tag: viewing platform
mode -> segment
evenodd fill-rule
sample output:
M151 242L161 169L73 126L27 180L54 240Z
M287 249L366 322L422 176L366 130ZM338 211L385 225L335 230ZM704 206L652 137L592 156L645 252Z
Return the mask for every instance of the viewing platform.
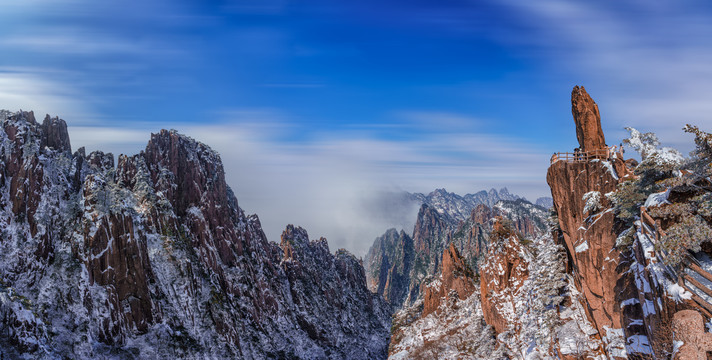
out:
M558 152L553 154L550 160L551 164L561 161L570 163L583 162L587 162L595 159L602 160L607 160L615 158L623 159L623 151L616 146L609 147L583 152Z

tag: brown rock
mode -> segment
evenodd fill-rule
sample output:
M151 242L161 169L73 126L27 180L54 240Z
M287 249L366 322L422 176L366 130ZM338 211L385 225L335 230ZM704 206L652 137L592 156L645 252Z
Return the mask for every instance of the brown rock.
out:
M147 284L153 277L148 256L145 238L135 238L136 234L142 237L142 233L135 231L131 217L123 214L112 214L99 219L97 230L90 237L89 228L85 228L86 238L86 267L89 274L90 285L96 284L106 287L108 294L108 299L112 313L111 319L101 335L103 341L110 344L116 341L121 342L126 332L134 329L137 334L145 333L150 325L156 322L155 316L161 311L155 307Z
M41 148L47 147L64 152L71 153L71 146L66 122L58 117L52 118L47 114L41 126L42 132L42 136L40 144ZM33 123L34 121L34 115L31 111L30 113Z
M584 206L583 195L593 190L604 194L615 190L617 183L606 167L599 162L576 163L556 162L548 169L547 180L551 190L563 235L566 250L573 258L573 266L576 270L574 275L588 304L590 314L599 331L603 331L603 327L622 328L620 307L616 298L619 291L615 288L622 275L616 269L620 261L620 252L615 245L617 235L614 229L615 215L611 212L601 212L590 217L583 213ZM610 206L603 196L604 210Z
M528 263L522 255L524 251L517 236L512 229L505 226L499 217L494 225L492 242L486 258L480 269L480 285L482 309L486 323L492 326L497 333L501 333L507 330L512 322L516 320L512 318L501 310L508 308L505 303L510 301L529 276L528 269Z
M1 146L0 180L8 206L0 222L15 225L16 231L3 231L0 240L4 249L13 248L19 251L0 251L3 272L0 281L0 341L4 356L15 358L5 345L20 351L39 351L31 357L68 353L80 358L105 357L159 357L171 354L182 357L251 358L283 358L320 348L331 358L385 358L391 310L381 298L367 291L364 269L357 258L343 250L331 255L325 239L291 243L289 251L267 241L256 215L247 216L226 184L219 155L204 145L170 130L154 134L144 153L130 157L120 156L115 170L112 156L98 152L86 158L84 148L71 155L64 124L60 119L46 119L45 124L37 124L30 112L9 115L0 128L7 136ZM9 285L21 298L7 300ZM47 337L54 333L68 333L69 337ZM59 249L59 258L52 261L53 251ZM57 159L56 167L43 168ZM280 337L278 343L263 340Z
M712 351L712 334L705 331L703 316L699 312L692 310L683 310L674 314L672 323L673 331L675 335L675 339L683 342L683 344L678 350L675 357L676 360L704 360L708 358L707 353Z
M97 150L92 152L87 156L86 160L88 164L97 168L98 169L106 170L114 168L114 158L112 153L106 153Z
M581 301L588 319L596 328L601 338L606 339L607 329L623 329L625 337L644 334L653 343L659 341L646 329L654 329L661 320L656 318L657 314L663 313L655 299L659 298L652 286L647 271L641 267L631 268L632 263L645 264L645 259L634 251L616 245L617 236L627 227L617 221L611 204L604 194L616 191L618 183L629 179L632 175L625 161L618 157L611 159L610 167L599 161L573 163L562 161L552 163L547 173L547 182L550 186L561 231L561 236L575 284L581 294ZM605 148L605 140L601 128L598 107L582 87L576 86L572 93L572 111L576 125L577 137L583 151L588 151ZM601 205L599 209L584 213L585 202L583 198L584 194L595 191L601 194ZM645 314L640 304L647 304L655 308ZM635 325L637 320L643 319L645 326ZM636 287L636 275L639 283Z
M476 289L474 277L474 273L465 262L465 260L460 255L454 244L450 244L449 248L444 251L442 258L442 264L443 268L440 286L426 287L424 298L424 305L422 317L424 317L438 309L442 301L453 289L457 294L459 299L463 300L470 296Z
M585 90L583 86L574 86L571 97L572 105L572 112L576 127L576 133L581 151L590 151L600 149L604 149L606 146L604 135L601 126L599 109L597 105Z

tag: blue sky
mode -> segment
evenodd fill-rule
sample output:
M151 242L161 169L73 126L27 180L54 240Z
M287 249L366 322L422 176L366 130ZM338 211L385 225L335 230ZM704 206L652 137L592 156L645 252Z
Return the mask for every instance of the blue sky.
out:
M584 85L600 106L608 143L617 143L625 137L624 125L656 132L664 143L689 152L692 140L679 129L688 121L710 130L712 101L712 11L706 1L608 1L587 3L555 0L513 1L198 1L130 0L118 3L76 0L3 1L0 6L0 108L23 109L60 116L69 122L73 147L136 154L159 128L174 128L206 143L221 152L228 179L245 211L259 213L270 239L275 240L286 223L305 225L312 237L327 236L333 248L346 247L360 255L387 226L400 225L372 219L362 202L380 191L397 189L425 192L441 187L460 193L501 186L532 199L549 194L544 178L551 153L576 147L569 92L574 85Z

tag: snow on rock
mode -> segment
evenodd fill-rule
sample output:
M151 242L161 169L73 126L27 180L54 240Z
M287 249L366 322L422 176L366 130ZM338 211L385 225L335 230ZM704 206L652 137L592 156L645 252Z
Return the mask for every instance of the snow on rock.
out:
M501 216L509 220L515 228L529 238L534 238L547 230L546 220L549 214L546 209L509 194L506 190L483 192L462 197L439 189L427 196L428 200L421 207L418 213L412 238L404 232L391 229L375 240L364 260L366 268L369 287L374 291L384 296L394 307L409 306L422 297L422 287L427 279L437 275L442 254L452 242L468 264L476 273L487 248L495 216ZM463 220L461 216L465 210L469 211ZM462 204L466 199L469 205ZM493 203L492 207L484 203ZM510 200L501 198L515 198Z
M606 345L606 351L608 355L612 357L623 358L627 358L625 335L623 329L617 329L604 326L605 333L604 336L604 342Z
M630 353L646 354L651 355L653 354L652 348L650 344L647 336L641 335L633 335L628 338L626 343L626 347Z
M562 306L560 317L562 325L556 330L560 353L564 355L576 357L587 357L592 358L600 356L600 349L603 347L601 341L597 339L598 332L594 326L587 318L585 310L581 302L582 300L581 295L576 289L573 278L571 275L566 277L568 294L571 300L570 306Z
M575 252L577 252L578 253L586 251L589 249L588 243L587 241L583 241L582 243L577 246L576 245Z
M405 308L394 315L394 328L389 360L403 360L416 358L429 359L499 359L505 356L495 350L495 335L491 327L487 325L484 321L478 293L474 292L466 299L460 300L456 294L447 301L441 304L441 311L433 312L412 322L408 322L408 318L418 317L418 306L423 304L418 302L414 307Z
M582 199L585 204L583 209L583 213L590 213L598 211L602 208L601 201L601 193L598 191L591 191L584 194Z
M688 300L692 298L692 294L677 284L673 283L668 285L666 289L667 294L676 302L681 302L684 300Z
M619 180L619 177L616 171L610 161L602 161L603 166L607 169L609 173L615 180Z
M115 165L113 155L96 152L86 155L82 147L72 154L63 120L49 118L39 125L32 113L0 111L0 223L6 224L0 230L0 335L0 357L17 358L20 352L32 358L59 358L71 353L74 358L220 358L373 359L387 356L391 308L382 298L367 291L365 273L360 261L343 249L331 254L325 239L310 241L302 228L288 227L280 245L267 240L256 215L246 216L226 182L220 156L204 144L167 129L152 135L145 151L133 156L120 155Z
M670 203L667 201L670 191L670 189L665 190L667 191L656 193L650 194L646 200L644 204L645 207L652 207Z

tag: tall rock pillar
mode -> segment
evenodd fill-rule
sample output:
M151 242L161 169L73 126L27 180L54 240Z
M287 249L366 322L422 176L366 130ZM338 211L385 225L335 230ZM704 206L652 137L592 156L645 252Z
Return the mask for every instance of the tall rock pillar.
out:
M581 151L590 151L600 149L604 149L606 146L605 138L602 130L598 106L586 91L584 87L575 86L572 91L571 97L572 109L572 114L575 122L577 139L580 145Z
M574 162L560 161L553 162L547 171L547 182L550 186L566 250L570 256L574 280L582 296L582 304L590 321L596 328L610 358L624 358L626 335L633 318L643 318L638 300L625 301L638 297L635 280L629 271L631 259L615 245L619 230L612 206L605 194L613 192L621 179L615 169L625 169L624 161L617 158ZM582 87L575 86L572 93L572 111L576 127L577 137L582 151L590 151L605 148L605 140L601 127L598 107Z

